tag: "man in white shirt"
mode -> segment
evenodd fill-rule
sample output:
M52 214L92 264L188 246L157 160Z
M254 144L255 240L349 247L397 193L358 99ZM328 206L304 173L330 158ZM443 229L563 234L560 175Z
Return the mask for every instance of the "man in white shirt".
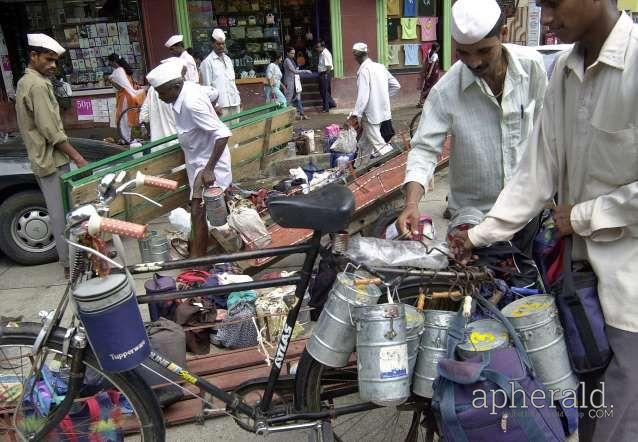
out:
M608 340L614 355L602 378L604 392L598 403L604 398L605 414L591 410L579 410L586 420L578 425L580 441L635 441L638 433L638 383L634 381L638 360L638 198L638 35L638 27L626 14L618 12L615 0L539 0L542 24L551 28L564 43L577 42L572 50L559 56L545 99L545 105L527 150L515 175L505 187L483 222L468 231L455 233L451 246L459 259L465 259L472 248L509 238L558 195L558 205L553 211L559 234L573 237L572 259L589 263L598 277L598 294L604 315Z
M226 37L224 32L220 29L215 29L212 34L212 51L204 60L200 66L202 85L211 86L219 92L218 106L221 107L222 116L225 116L240 112L240 106L241 102L239 92L235 83L235 73L232 60L225 53L225 43Z
M452 36L456 42L459 59L432 88L425 102L419 126L411 141L412 148L408 156L405 180L405 208L398 221L399 230L404 233L417 228L419 216L418 205L433 175L437 160L448 134L453 135L454 145L450 155L448 208L453 219L463 209L475 208L485 213L491 208L503 187L511 178L527 146L535 119L540 113L547 83L542 55L530 48L502 43L507 34L504 16L496 0L459 0L452 7ZM527 249L528 243L520 245Z
M207 250L208 229L202 204L203 189L214 185L225 189L230 185L232 180L230 151L226 145L231 132L218 117L211 102L210 89L189 81L184 81L182 74L183 64L174 62L168 62L160 65L147 74L148 81L156 90L161 100L172 105L175 116L176 128L181 147L184 152L186 169L191 190L191 214L193 238L190 248L190 257L203 256Z
M361 127L362 134L358 144L357 157L354 165L359 167L367 165L371 158L389 152L392 148L381 135L381 123L391 120L390 96L396 95L401 87L399 83L388 71L383 65L372 61L368 56L368 49L366 43L355 43L353 47L353 55L360 65L357 75L357 97L354 109L348 119L348 123L353 127Z
M199 75L196 63L193 57L185 50L183 42L183 35L174 35L166 41L165 45L169 50L173 56L182 59L187 69L185 77L186 80L196 82L194 83L199 83Z
M335 108L336 105L331 95L331 83L333 67L333 61L331 53L325 46L325 40L319 40L315 45L315 51L319 54L318 63L318 69L320 92L322 100L323 108L322 112L328 113L331 108Z

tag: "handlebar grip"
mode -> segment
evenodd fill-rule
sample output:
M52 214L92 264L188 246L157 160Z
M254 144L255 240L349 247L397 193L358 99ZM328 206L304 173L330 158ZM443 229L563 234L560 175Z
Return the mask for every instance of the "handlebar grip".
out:
M133 238L141 239L145 237L148 226L119 220L100 217L99 215L94 215L89 219L88 226L88 230L90 234L96 234L100 232L107 232Z
M146 175L144 178L144 184L150 186L164 189L169 190L176 190L178 186L178 181L152 176Z

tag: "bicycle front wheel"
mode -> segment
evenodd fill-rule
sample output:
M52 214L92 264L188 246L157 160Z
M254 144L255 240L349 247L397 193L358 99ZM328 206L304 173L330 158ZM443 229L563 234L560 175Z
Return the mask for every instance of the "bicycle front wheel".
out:
M400 406L379 408L367 411L340 416L332 420L332 430L336 441L377 441L381 442L406 441L412 442L421 441L432 441L434 437L434 423L429 412L429 405L425 399L414 396ZM314 359L306 350L298 365L296 377L296 405L299 410L317 412L333 407L358 404L362 402L358 394L358 384L356 363L344 368L335 369L324 365Z
M47 441L87 440L109 442L124 440L133 440L157 442L164 440L165 432L161 411L152 390L136 372L104 373L88 348L84 358L87 369L80 396L75 401L68 415L47 437ZM47 373L46 377L37 376L34 387L30 378L32 365L29 353L40 329L40 324L23 323L18 325L4 326L0 329L0 440L24 440L43 426L55 405L61 401L66 383L61 366L64 329L55 329L44 349L44 366ZM23 395L25 387L29 391Z

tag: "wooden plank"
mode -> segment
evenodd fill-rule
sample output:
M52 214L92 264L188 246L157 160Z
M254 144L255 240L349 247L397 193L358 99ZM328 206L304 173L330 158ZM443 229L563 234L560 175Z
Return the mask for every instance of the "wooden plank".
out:
M241 163L261 158L264 153L263 137L260 137L246 144L229 146L231 157L231 165L234 167Z
M253 179L260 175L260 171L261 159L257 158L232 167L233 181L239 181L243 179L251 178Z
M248 125L234 130L229 140L229 146L234 146L237 144L241 145L241 144L254 139L258 137L263 136L266 120L262 120L253 124Z
M294 108L289 108L288 110L272 117L271 130L274 131L281 128L289 126L293 122L296 111Z
M281 145L286 144L292 139L293 131L293 127L291 126L273 133L271 133L268 145L265 149L265 152L267 152L273 148Z
M189 201L190 188L186 188L182 190L174 193L167 198L160 201L163 207L158 207L149 203L145 203L145 206L136 208L129 216L128 221L135 222L141 224L145 224L165 214L178 207L180 207Z
M156 158L150 160L127 169L127 176L126 180L133 178L138 170L150 175L163 175L168 173L172 169L180 165L184 164L184 156L182 150L178 149ZM99 177L94 181L90 182L74 187L71 192L71 205L75 206L89 202L94 201L96 197L96 188Z
M284 159L288 158L288 151L286 147L284 147L267 155L265 155L261 161L261 170L264 171L274 162Z

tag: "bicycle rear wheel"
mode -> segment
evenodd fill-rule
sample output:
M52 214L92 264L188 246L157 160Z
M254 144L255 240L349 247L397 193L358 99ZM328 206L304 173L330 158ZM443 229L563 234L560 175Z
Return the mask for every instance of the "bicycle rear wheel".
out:
M88 348L84 360L87 370L80 397L76 399L69 415L46 437L46 441L85 440L110 442L122 440L164 441L165 431L161 411L152 391L136 372L108 373L102 372L93 354ZM47 402L51 412L57 397L61 400L59 385L64 383L63 376L55 374L46 381L42 378L38 379L31 393L20 402L23 389L27 384L32 365L28 355L40 329L40 324L24 323L15 326L8 326L0 328L0 441L25 440L25 434L37 431L47 420ZM52 334L45 350L45 365L50 368L61 359L65 329L57 329ZM95 412L95 404L99 404L99 418ZM58 387L50 386L51 378Z
M434 423L429 410L429 403L423 398L413 396L400 406L379 408L368 411L340 416L332 420L332 428L336 441L377 441L382 442L405 441L413 442L420 441L432 441L434 437ZM315 360L306 350L298 365L296 377L296 405L299 410L317 412L332 406L352 405L362 402L358 395L358 387L356 363L344 368L336 369L328 367Z

